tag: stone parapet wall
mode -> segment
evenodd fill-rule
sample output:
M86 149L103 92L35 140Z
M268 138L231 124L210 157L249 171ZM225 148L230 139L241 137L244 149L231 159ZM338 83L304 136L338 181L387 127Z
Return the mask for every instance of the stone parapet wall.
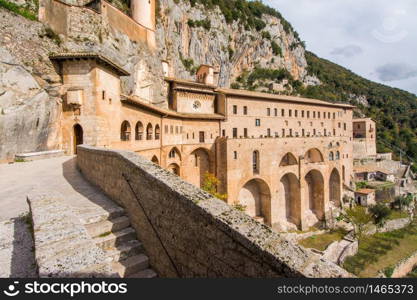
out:
M405 277L413 270L416 265L417 267L417 251L413 253L413 254L406 258L400 261L394 268L393 273L391 277L394 278L400 278Z
M352 277L348 272L334 264L324 260L305 249L292 243L281 235L273 232L269 227L262 225L246 215L159 167L133 152L107 150L88 146L79 146L78 151L77 164L86 179L100 187L115 201L126 209L132 224L150 257L151 264L162 277L252 277L256 278L279 277Z

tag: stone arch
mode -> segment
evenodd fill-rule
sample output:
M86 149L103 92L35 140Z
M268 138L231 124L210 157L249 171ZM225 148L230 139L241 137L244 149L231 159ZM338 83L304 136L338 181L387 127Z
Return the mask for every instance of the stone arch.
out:
M284 166L297 165L298 163L297 159L296 158L293 154L289 152L290 153L285 154L281 160L280 165L280 166Z
M147 126L146 130L147 140L152 140L153 134L153 128L151 123L150 122Z
M294 173L288 173L281 177L280 183L281 185L279 191L280 195L280 199L285 200L285 217L287 222L292 223L299 227L301 226L301 199L300 184L298 178Z
M157 124L155 127L155 140L159 140L160 138L160 126Z
M180 166L177 164L175 163L170 164L167 168L167 170L174 174L178 176L180 176Z
M182 157L181 159L181 154L178 148L177 147L173 147L168 153L168 158L170 159L174 159L178 158L181 162Z
M210 159L209 150L202 148L198 148L191 153L189 157L189 163L191 164L189 179L191 183L199 187L203 187L204 182L205 173L210 172Z
M81 125L79 124L75 124L73 128L74 133L73 134L74 143L73 141L74 149L74 154L77 154L77 146L83 144L83 138L84 140L83 133L83 129Z
M341 206L341 180L339 172L336 168L334 168L330 176L329 181L329 199L331 203L333 203L334 206L339 207Z
M129 122L127 121L123 121L121 125L121 140L124 141L128 141L130 140L131 132L131 127Z
M138 121L136 124L135 129L135 140L142 140L143 138L143 132L144 128L142 122Z
M270 207L271 195L270 190L268 184L264 180L256 178L248 181L247 183L243 185L239 192L238 199L239 204L244 205L246 208L245 212L250 216L256 218L262 218L266 219L269 213L268 207Z
M154 155L151 160L154 164L159 165L159 160L156 155Z
M306 186L306 195L305 199L307 200L306 207L308 207L307 213L310 213L310 217L314 217L309 221L309 225L313 225L319 221L323 220L324 216L324 178L320 171L316 170L312 170L305 175Z
M321 152L321 151L316 148L312 148L314 149L310 149L306 152L305 157L306 162L311 163L323 162L324 161L323 156Z

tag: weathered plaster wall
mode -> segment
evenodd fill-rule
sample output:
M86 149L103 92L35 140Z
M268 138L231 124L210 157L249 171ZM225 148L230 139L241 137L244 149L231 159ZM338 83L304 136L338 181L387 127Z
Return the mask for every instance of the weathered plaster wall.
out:
M91 182L99 186L115 201L126 209L133 225L150 257L151 263L162 277L337 277L350 277L349 273L334 264L321 259L310 252L290 242L244 214L232 208L225 203L211 196L132 152L112 151L81 145L77 159L78 165L84 176Z

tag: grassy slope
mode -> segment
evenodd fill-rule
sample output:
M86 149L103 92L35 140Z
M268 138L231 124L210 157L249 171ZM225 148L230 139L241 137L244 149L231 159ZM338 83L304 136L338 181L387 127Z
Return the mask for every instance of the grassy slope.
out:
M378 233L365 239L361 242L358 253L354 256L346 258L344 266L347 270L361 277L374 277L380 271L393 266L402 259L409 256L417 250L417 222L415 219L412 224L405 228L385 233Z

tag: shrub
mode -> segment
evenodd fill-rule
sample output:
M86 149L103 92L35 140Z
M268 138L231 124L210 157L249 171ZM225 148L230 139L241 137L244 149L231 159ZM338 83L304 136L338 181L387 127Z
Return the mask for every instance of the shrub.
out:
M32 12L28 9L24 7L18 5L14 3L10 2L6 0L0 0L0 7L2 7L6 9L24 17L28 19L33 21L37 21L37 16Z

